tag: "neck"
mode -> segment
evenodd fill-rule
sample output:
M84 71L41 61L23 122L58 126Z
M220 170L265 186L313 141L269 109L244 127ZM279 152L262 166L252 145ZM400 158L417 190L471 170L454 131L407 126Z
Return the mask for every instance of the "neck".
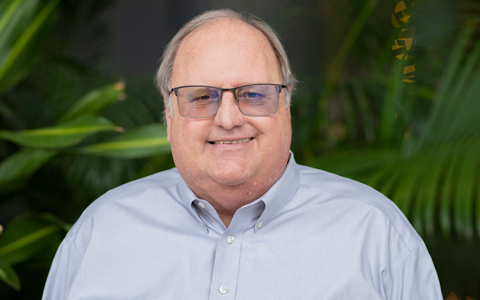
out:
M185 174L181 174L187 184L198 198L206 200L214 207L223 223L228 228L236 211L240 208L260 198L277 182L282 175L288 162L289 152L286 152L284 159L278 160L275 168L264 169L260 172L251 177L245 181L237 184L227 184L214 179L210 176L193 176L189 173ZM282 161L285 163L280 163Z

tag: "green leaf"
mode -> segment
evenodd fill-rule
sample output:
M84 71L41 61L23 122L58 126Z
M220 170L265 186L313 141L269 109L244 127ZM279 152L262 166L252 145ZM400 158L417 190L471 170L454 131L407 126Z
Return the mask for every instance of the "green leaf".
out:
M43 214L39 215L25 215L17 218L10 223L5 229L0 241L0 260L12 265L26 260L38 254L46 249L52 248L57 248L63 237L65 232L65 225L53 216L48 214Z
M477 143L464 152L464 159L460 170L461 170L458 178L456 192L454 199L457 199L454 203L454 216L455 226L458 232L464 234L466 238L471 239L473 238L473 225L472 213L474 205L473 203L475 188L478 183L478 178L475 173L478 171L479 163L480 143Z
M163 153L170 152L170 145L167 139L165 126L160 124L153 124L129 131L114 139L108 142L84 147L80 153L119 158L139 158L157 155Z
M13 288L17 291L21 290L20 289L20 281L18 277L18 276L12 267L8 264L0 259L0 279Z
M365 2L365 4L357 17L350 28L341 45L328 70L327 77L326 85L324 95L322 98L322 101L328 98L335 87L340 76L344 65L346 60L356 41L360 33L364 27L369 18L377 6L380 0L370 0Z
M416 224L421 224L423 220L426 236L433 236L434 230L434 223L435 203L440 176L445 157L436 153L431 153L430 155L417 159L418 167L422 172L419 181L421 181L413 210L412 218ZM421 228L422 226L417 226L417 228Z
M396 186L396 190L392 196L392 199L403 212L405 215L409 216L413 204L414 206L415 191L418 187L419 181L419 173L421 172L420 168L413 168L410 166L409 168L405 167L404 169L403 176L400 176ZM421 226L421 222L418 222L417 225ZM408 163L404 161L403 163ZM415 228L418 230L420 228ZM416 221L415 219L412 221Z
M455 189L454 186L455 179L458 177L458 169L459 161L461 161L461 158L458 152L453 152L453 156L452 154L450 160L444 174L444 182L441 188L440 193L439 208L439 212L440 228L444 236L444 237L448 237L452 232L451 223L451 219L450 214L452 211L454 200L453 193Z
M27 0L23 1L17 0L12 3L1 22L0 27L3 26L4 31L12 30L16 33L13 46L6 40L2 40L0 47L0 92L1 92L11 87L28 74L28 72L33 63L40 48L44 41L44 37L48 30L52 24L54 13L60 0L52 0L46 3L40 11L36 13L33 19L30 15L28 8L31 8L33 2L38 2ZM27 22L28 26L24 29L21 24ZM0 30L0 36L4 33ZM18 10L18 14L14 13ZM19 28L15 28L18 24Z
M403 165L395 161L393 164L383 168L383 169L373 173L369 177L368 184L375 187L378 191L385 195L389 197L393 194L398 183L399 178L400 178L404 175L405 169Z
M454 81L460 67L461 66L461 62L466 54L465 50L475 29L471 26L467 26L461 32L456 43L454 43L454 48L448 62L442 75L442 78L434 98L434 102L438 102L442 104L446 101L450 101L447 96L449 91L454 85ZM436 111L434 110L431 114L435 115Z
M460 103L465 102L462 95L454 93L459 98L451 98L450 91L461 91L458 86L464 86L462 74L468 74L470 66L464 65L462 70L462 62L466 54L465 50L469 42L474 31L474 27L468 26L461 32L457 41L442 75L442 79L438 86L433 101L434 105L431 110L423 132L415 146L415 152L431 145L434 141L445 141L445 130L449 130L451 125L458 126L451 121L447 122L444 120L451 120L456 117L452 110L456 111L455 107ZM467 86L473 87L472 81L466 82ZM456 78L460 75L460 79Z
M106 119L98 116L88 115L84 115L66 123L61 124L54 127L31 130L26 130L17 132L7 131L0 131L0 137L6 140L25 146L41 148L63 148L77 144L87 137L97 132L104 131L118 131L122 130Z
M380 126L379 138L384 144L389 145L392 140L394 136L395 122L395 117L396 113L395 108L398 102L400 102L402 98L405 84L402 80L405 61L397 59L394 64L393 69L394 73L390 76L384 101L383 102L383 110L381 115Z
M57 152L52 150L30 149L22 149L4 160L0 165L0 193L8 192L20 188L30 176L38 170L42 166L57 154Z
M64 123L80 116L88 114L95 114L99 112L106 107L114 103L118 100L123 98L124 96L123 92L125 88L125 83L121 81L114 84L107 86L103 88L93 90L87 94L75 103L60 119L59 123Z
M375 170L382 166L390 164L398 159L398 152L390 149L380 149L373 148L369 149L364 149L360 151L356 150L350 151L339 151L335 153L318 156L308 162L308 165L313 167L318 168L351 178L354 177L356 178L363 175L369 171Z
M5 0L0 5L0 61L4 61L10 51L20 35L26 30L33 19L38 5L38 0L27 1L21 0Z
M352 99L349 94L347 90L347 85L340 85L339 88L340 99L345 113L346 125L346 134L349 134L348 138L354 140L357 138L356 123L356 114L353 106L354 106ZM336 138L336 140L342 139L343 137L340 133Z
M375 140L375 128L373 123L373 119L374 121L372 110L368 102L367 97L364 90L362 86L358 81L353 81L353 88L355 95L358 102L359 112L363 124L363 128L365 132L365 138L367 142L371 142Z

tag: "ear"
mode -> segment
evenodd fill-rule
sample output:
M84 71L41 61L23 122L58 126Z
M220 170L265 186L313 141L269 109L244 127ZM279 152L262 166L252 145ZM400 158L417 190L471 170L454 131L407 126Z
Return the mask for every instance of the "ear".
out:
M170 109L168 105L167 106L167 102L169 95L167 95L163 94L164 103L165 111L165 120L167 128L167 139L170 143L171 139L171 134L170 136L172 118L170 117L171 115Z
M291 85L287 85L286 90L287 88L290 93L292 92L292 90L293 86Z

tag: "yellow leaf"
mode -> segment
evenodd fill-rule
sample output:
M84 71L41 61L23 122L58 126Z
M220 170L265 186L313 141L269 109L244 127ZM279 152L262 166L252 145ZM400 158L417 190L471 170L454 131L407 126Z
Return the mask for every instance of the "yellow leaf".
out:
M404 1L402 1L398 3L395 8L395 13L397 13L406 9L406 5L405 5Z
M403 74L406 74L415 72L415 65L412 65L404 67L404 71Z
M455 292L453 291L447 296L446 300L459 300L459 298L457 297Z
M399 25L398 21L393 13L392 14L392 23L395 28L399 28L400 27L400 23Z

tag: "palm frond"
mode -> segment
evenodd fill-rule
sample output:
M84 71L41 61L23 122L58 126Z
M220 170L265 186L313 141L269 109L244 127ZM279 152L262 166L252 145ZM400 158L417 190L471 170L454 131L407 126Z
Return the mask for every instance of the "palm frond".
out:
M444 236L459 235L471 240L476 233L480 236L479 224L480 216L480 195L478 191L480 183L480 119L478 115L480 108L480 41L472 43L472 36L476 33L473 28L467 27L460 35L449 61L445 68L438 88L433 97L429 114L423 119L411 120L414 111L410 104L414 96L404 92L398 72L392 74L388 82L387 93L382 103L383 109L380 115L380 127L374 132L380 132L378 137L381 141L376 147L330 154L326 153L319 159L312 160L308 164L359 180L375 188L392 199L407 216L418 231L426 237L434 237L437 227ZM362 85L357 82L354 86L353 100L350 94L340 91L343 98L351 102L365 101L365 93L360 89ZM406 106L403 110L406 120L394 119L396 103L402 103ZM405 135L411 122L416 122L412 135ZM402 141L401 147L395 146L396 141ZM362 118L358 113L352 117Z

